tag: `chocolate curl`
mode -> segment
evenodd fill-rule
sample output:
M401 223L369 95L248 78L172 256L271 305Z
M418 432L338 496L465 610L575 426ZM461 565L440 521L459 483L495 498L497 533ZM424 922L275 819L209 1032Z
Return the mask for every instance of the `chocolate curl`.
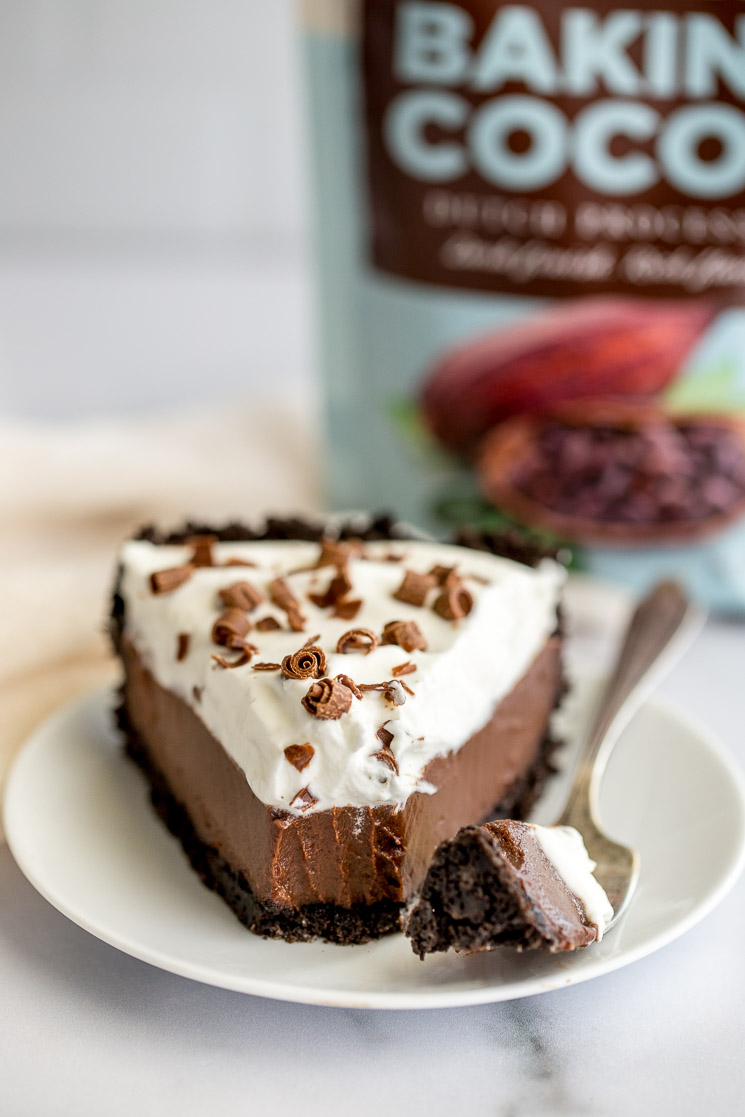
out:
M335 606L346 597L353 587L346 564L337 568L337 573L331 580L325 592L320 594L313 593L308 595L309 599L320 609Z
M327 720L337 720L350 709L354 696L352 691L340 681L324 678L313 683L309 690L302 700L302 704L308 713L317 718Z
M363 548L361 540L353 539L342 541L327 539L322 539L320 545L320 552L315 568L330 566L340 567L346 565L349 559L362 556Z
M172 592L188 581L193 572L193 566L187 564L155 572L150 575L150 586L153 594L158 595Z
M212 641L219 645L234 648L242 648L245 644L244 638L251 626L249 619L241 609L230 608L223 611L218 617L213 626L212 633Z
M269 588L272 601L286 613L290 627L295 631L303 631L306 620L300 609L300 602L295 596L284 578L280 577L272 581Z
M473 596L461 583L457 583L444 590L434 603L433 610L445 620L456 621L460 620L466 616L472 611L474 603Z
M290 745L284 749L284 755L288 762L299 771L301 771L306 768L312 759L315 750L309 742L302 744Z
M177 644L176 659L180 662L184 660L188 654L190 645L190 640L191 638L189 633L179 633L177 637Z
M437 585L442 587L451 584L453 576L457 577L457 569L455 566L449 567L442 565L434 565L429 572L429 576L434 579Z
M347 631L339 637L336 648L337 654L347 654L358 651L366 655L373 651L379 645L379 639L373 631L367 628L355 628Z
M348 599L338 601L331 615L336 618L347 620L353 620L357 615L363 603L361 599Z
M281 670L281 664L270 662L259 662L252 665L252 670L262 672L277 671Z
M273 616L265 616L256 621L255 624L256 629L263 632L280 630L281 626L280 624Z
M392 675L396 678L413 673L417 671L417 665L409 661L392 667Z
M290 803L290 808L304 812L309 809L318 802L317 798L310 792L308 786L299 791Z
M214 654L211 657L220 668L225 669L231 669L241 667L249 663L252 656L256 650L254 646L249 644L245 644L236 660L228 661L222 656Z
M186 543L192 547L192 554L189 561L194 567L210 567L214 565L213 552L213 546L218 540L216 535L205 534L193 536L187 539Z
M319 679L324 676L327 668L326 657L323 651L319 646L305 646L298 651L285 657L281 666L283 675L288 678L300 680L310 678Z
M404 704L406 700L406 694L413 696L414 692L404 683L397 679L393 679L384 682L372 684L360 684L358 688L362 691L381 691L386 699L391 702L395 706L399 706Z
M358 700L362 700L362 693L360 689L351 677L345 674L337 674L334 678L348 688Z
M240 609L246 612L251 612L263 601L263 597L256 588L246 581L241 581L219 590L220 601L227 607Z
M420 574L413 571L407 570L404 575L403 581L393 596L398 600L414 606L421 607L425 605L428 594L437 584L435 578L430 574Z
M427 642L416 622L396 620L386 623L382 635L382 644L395 644L401 647L408 653L418 650L427 650Z

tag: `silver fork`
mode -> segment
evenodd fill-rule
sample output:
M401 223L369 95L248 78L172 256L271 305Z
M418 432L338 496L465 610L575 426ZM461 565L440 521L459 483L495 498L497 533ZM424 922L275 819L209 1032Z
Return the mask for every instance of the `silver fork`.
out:
M628 905L638 880L640 863L639 853L610 839L602 830L598 810L598 792L601 779L614 745L633 714L666 672L670 669L700 630L705 620L705 613L692 605L680 586L668 580L656 586L636 609L626 631L618 657L591 724L572 782L566 806L555 824L575 827L582 835L589 855L598 864L594 875L606 892L615 912L609 928L616 923Z

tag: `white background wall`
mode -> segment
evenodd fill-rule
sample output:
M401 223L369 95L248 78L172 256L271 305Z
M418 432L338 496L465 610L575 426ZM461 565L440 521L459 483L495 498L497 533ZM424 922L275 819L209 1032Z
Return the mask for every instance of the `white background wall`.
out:
M304 171L301 53L294 0L0 0L0 410L9 414L67 416L162 407L177 397L195 400L265 389L282 367L301 378L307 375L308 324L304 237L307 192Z

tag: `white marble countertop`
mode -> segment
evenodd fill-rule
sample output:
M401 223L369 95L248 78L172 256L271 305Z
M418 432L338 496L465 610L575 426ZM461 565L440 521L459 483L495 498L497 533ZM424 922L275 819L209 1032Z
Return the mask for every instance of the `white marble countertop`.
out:
M402 1112L495 1114L501 1117L668 1115L739 1112L745 1081L742 1047L745 1031L745 954L741 942L745 917L745 880L701 924L663 950L618 972L566 990L514 1002L457 1010L394 1012L330 1009L273 1002L204 986L152 968L110 948L66 920L34 892L4 847L0 852L0 1109L2 1117L70 1117L253 1112L263 1105L299 1106L305 1114L377 1114L391 1103ZM742 665L745 660L745 627L712 621L663 686L663 693L718 732L744 765Z

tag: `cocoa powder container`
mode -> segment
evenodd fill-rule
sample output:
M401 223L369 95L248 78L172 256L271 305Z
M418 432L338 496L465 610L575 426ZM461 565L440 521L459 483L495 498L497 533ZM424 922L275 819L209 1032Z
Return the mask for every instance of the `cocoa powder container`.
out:
M678 576L701 601L725 613L745 613L745 208L745 46L741 5L733 0L571 4L547 0L519 5L473 0L306 0L305 15L321 284L321 364L326 400L329 492L337 507L394 505L404 516L440 534L458 528L516 526L541 541L570 547L575 566L643 588L661 576Z

